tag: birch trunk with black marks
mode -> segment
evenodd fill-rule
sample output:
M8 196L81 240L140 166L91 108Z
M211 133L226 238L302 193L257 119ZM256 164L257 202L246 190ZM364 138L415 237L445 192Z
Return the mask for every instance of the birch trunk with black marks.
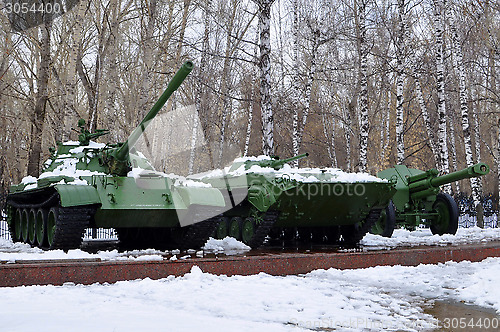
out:
M350 110L348 109L348 105L345 109L344 107L344 112L343 116L345 120L343 124L344 133L346 150L346 167L347 171L352 171L352 167L351 158L352 160L351 151L351 143L352 131L351 133L352 127L352 119Z
M274 125L271 94L271 68L270 57L271 53L270 30L271 8L274 0L253 0L258 6L260 41L260 59L259 63L260 75L260 92L261 102L262 124L263 142L262 151L264 155L274 155L274 144L273 129Z
M403 108L404 88L404 84L405 78L403 64L404 60L405 38L406 34L405 29L406 20L405 15L405 0L397 0L399 21L398 28L398 34L396 46L396 99L396 136L397 158L397 164L403 164L405 159L404 136L404 112Z
M458 74L459 80L459 97L461 113L462 132L464 141L465 153L467 167L473 166L474 162L471 137L468 104L466 75L463 63L463 55L457 30L455 26L453 15L448 15L452 41L453 61L453 65ZM480 204L480 193L477 178L473 177L470 180L474 209Z
M358 36L359 40L358 44L359 62L359 81L360 87L359 102L360 120L359 164L359 171L364 173L367 169L367 153L369 128L368 113L368 85L367 80L368 62L368 44L366 38L367 29L366 26L366 14L367 0L360 0L357 7L359 19L358 26Z
M437 104L439 124L438 137L439 145L440 149L439 154L439 165L441 173L449 173L449 168L447 136L447 121L445 95L445 75L444 52L444 12L445 0L434 0L434 17L436 28L436 43L435 47L436 51L436 68L437 90ZM449 184L443 186L443 190L447 193L451 193L451 187Z
M301 93L300 84L299 61L299 36L298 32L299 28L299 17L298 0L293 0L293 23L292 27L293 43L293 67L292 90L291 95L293 112L292 135L292 140L293 154L298 156L300 147L299 138L299 111L302 107L300 97ZM298 166L298 161L293 161L292 165Z
M476 158L476 162L481 162L481 147L480 124L479 116L478 112L477 107L476 108L473 102L471 105L472 109L472 113L474 128L474 143ZM484 194L483 193L483 177L479 177L478 179L477 177L477 187L478 185L480 195ZM474 93L476 90L473 86L472 88L474 94L472 95L476 95L476 93Z

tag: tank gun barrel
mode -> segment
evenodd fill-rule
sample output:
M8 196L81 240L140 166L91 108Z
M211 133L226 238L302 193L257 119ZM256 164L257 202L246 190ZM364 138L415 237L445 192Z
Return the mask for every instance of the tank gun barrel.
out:
M306 153L305 153L303 154L292 157L284 159L275 159L258 161L257 163L248 163L247 165L247 169L248 169L255 164L261 167L269 167L273 168L277 170L283 166L284 164L307 157L310 154Z
M118 160L122 161L126 160L129 151L136 143L150 122L158 113L170 97L178 88L193 68L193 63L190 61L186 61L177 72L169 83L166 89L141 122L132 132L122 146L118 148L114 156Z
M141 122L132 132L124 143L120 146L104 154L103 160L111 174L120 175L126 175L130 168L130 164L128 158L130 149L134 146L151 121L158 113L170 97L177 89L191 71L193 67L193 63L190 61L186 61L177 72L171 80L163 93L154 105Z
M461 170L440 176L438 176L439 172L435 169L432 169L426 172L412 176L407 178L410 193L415 197L422 197L432 195L440 186L464 179L485 175L489 173L489 166L484 163L479 163Z

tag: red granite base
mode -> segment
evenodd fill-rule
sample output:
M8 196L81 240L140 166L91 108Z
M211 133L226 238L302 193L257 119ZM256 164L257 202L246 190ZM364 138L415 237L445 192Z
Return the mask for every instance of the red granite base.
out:
M61 285L67 282L79 284L106 283L113 283L119 281L146 278L157 279L164 278L170 275L181 276L187 273L194 266L200 267L202 271L218 275L249 275L264 272L271 275L293 275L307 273L316 269L326 269L330 268L347 269L364 268L383 265L392 265L415 266L421 264L434 264L449 261L480 261L488 257L500 257L500 243L495 242L483 245L437 247L410 249L398 249L386 251L326 253L284 253L275 255L255 256L236 256L217 258L204 258L172 261L168 260L160 261L145 261L135 262L86 260L78 261L25 262L12 264L0 264L0 287L8 287L26 285Z

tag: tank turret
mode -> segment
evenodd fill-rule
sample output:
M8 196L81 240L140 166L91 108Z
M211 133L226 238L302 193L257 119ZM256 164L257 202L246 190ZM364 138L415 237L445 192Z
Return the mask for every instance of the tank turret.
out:
M276 156L270 157L265 157L265 159L252 160L252 159L241 161L235 161L231 166L229 171L233 171L239 168L243 165L245 166L245 170L249 170L253 166L257 166L265 168L273 168L274 170L278 170L283 167L286 163L301 159L306 157L310 154L306 153L285 159L280 159Z
M257 161L246 161L245 164L245 169L250 169L253 165L257 165L261 167L268 167L277 170L283 167L286 163L301 159L306 157L310 154L306 153L292 157L284 159L280 159L276 157L273 157L272 159Z

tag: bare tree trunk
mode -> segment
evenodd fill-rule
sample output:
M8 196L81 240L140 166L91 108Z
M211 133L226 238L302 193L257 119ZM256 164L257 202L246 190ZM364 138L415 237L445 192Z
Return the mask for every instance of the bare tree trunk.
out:
M444 18L443 20L445 0L434 0L435 11L436 37L436 63L437 89L439 128L438 137L440 148L439 157L440 169L442 173L449 173L448 147L447 142L447 121L445 95L445 76L444 53ZM451 194L451 187L450 184L443 186L444 191Z
M116 95L119 83L118 66L118 45L119 31L120 9L118 4L118 0L110 0L109 8L109 16L110 32L108 44L108 55L106 61L108 64L106 84L105 83L106 91L106 99L104 104L105 108L104 111L107 118L121 117L125 114L120 114L119 112L124 110L117 109L116 104ZM114 129L113 134L118 141L117 131Z
M323 113L322 115L322 119L323 131L326 141L327 139L327 148L328 154L332 167L337 167L337 160L335 142L335 132L336 134L335 125L335 119L332 115L332 122L328 121L327 117L327 113ZM331 135L328 135L328 128L330 128L331 126ZM329 140L331 141L329 143L328 140Z
M68 74L66 81L64 101L63 120L62 140L65 141L69 139L71 128L76 124L75 120L77 115L75 104L76 97L77 69L77 62L79 57L79 53L82 52L80 44L82 39L82 24L85 10L87 3L86 1L80 1L74 10L75 12L75 21L71 41L71 46L69 51Z
M222 163L224 145L226 140L226 131L230 118L230 114L232 110L232 105L230 97L231 92L230 91L230 69L231 61L230 56L232 55L233 45L230 40L234 37L234 30L233 32L238 6L238 2L233 0L231 3L232 7L232 11L228 22L227 23L227 28L226 47L221 78L221 95L222 103L218 103L221 110L221 125L220 130L219 153L217 163L218 167L220 167Z
M351 158L352 160L351 151L351 138L352 122L351 113L348 108L349 106L344 110L344 114L345 122L343 125L345 139L346 153L346 167L347 171L352 171L352 167Z
M451 31L453 56L453 65L458 73L459 81L459 96L461 112L462 127L464 142L466 161L467 167L474 165L469 119L469 115L466 84L467 86L465 70L463 64L463 54L460 46L459 37L454 23L454 19L452 15L449 15L449 22ZM480 193L477 178L470 178L470 182L474 207L475 209L480 203Z
M369 131L368 112L368 85L367 80L368 62L368 44L366 38L366 12L367 2L364 0L359 0L357 8L359 17L359 54L360 68L359 72L360 88L359 102L360 116L360 128L359 171L364 173L367 169L367 158L368 136Z
M293 43L293 72L291 97L293 110L292 138L293 152L294 155L298 155L300 147L299 138L299 111L302 107L301 108L300 93L300 88L299 57L299 36L298 32L299 28L299 15L298 0L293 0L293 23L292 27ZM293 164L294 166L298 166L298 161L294 161Z
M29 152L27 173L32 176L39 177L40 167L41 150L43 129L45 119L46 109L46 105L48 101L48 89L49 75L51 63L50 45L51 39L51 24L49 20L45 20L44 24L40 26L41 39L40 44L40 62L39 71L37 77L37 91L34 111L32 119L31 143Z
M248 155L250 140L252 126L253 116L253 111L255 106L255 102L257 98L257 94L255 90L255 84L252 83L251 92L252 90L252 95L251 100L249 104L249 108L247 124L246 135L244 150L244 156ZM255 43L256 47L254 49L254 58L256 61L258 52L257 43L258 45L259 34L257 33L255 37ZM252 71L253 73L252 78L257 78L258 74L257 69L258 69L256 65L252 63Z
M454 123L452 120L453 116L452 118L447 119L451 121L448 122L450 137L450 141L452 156L452 170L457 172L458 168L457 158L456 143L456 137L455 132ZM458 193L460 192L460 186L458 181L455 181L455 186L457 194Z
M405 79L403 69L403 62L405 40L406 35L405 30L406 19L405 14L405 0L397 0L398 8L399 22L398 35L396 49L396 60L397 64L396 77L396 135L397 157L397 163L402 165L405 159L404 146L404 111L403 113L404 83Z
M259 20L260 42L260 61L259 65L260 69L260 77L261 85L260 89L262 117L263 146L262 150L265 155L274 155L274 145L273 128L274 126L271 93L271 71L270 56L271 52L270 31L270 12L274 0L253 0L258 4Z
M417 97L418 103L420 107L426 130L429 141L430 148L434 159L437 161L438 155L435 139L434 133L427 108L424 98L420 82L420 75L415 72L415 86Z
M151 90L151 74L153 70L153 56L154 46L153 39L155 23L157 18L157 0L150 0L144 16L141 20L145 20L147 17L147 22L143 23L141 37L142 48L141 48L143 60L142 63L143 65L141 70L142 72L141 82L139 86L139 106L137 112L136 121L139 122L148 111L147 107L149 103L149 99Z
M197 87L195 101L196 110L195 119L193 122L190 156L188 167L188 174L192 174L193 172L196 153L197 137L197 130L199 123L199 117L207 113L201 109L206 107L204 94L206 81L206 76L205 71L207 66L209 47L210 23L210 17L212 2L211 0L205 0L203 12L204 14L204 32L202 44L201 58L199 68L199 81Z

